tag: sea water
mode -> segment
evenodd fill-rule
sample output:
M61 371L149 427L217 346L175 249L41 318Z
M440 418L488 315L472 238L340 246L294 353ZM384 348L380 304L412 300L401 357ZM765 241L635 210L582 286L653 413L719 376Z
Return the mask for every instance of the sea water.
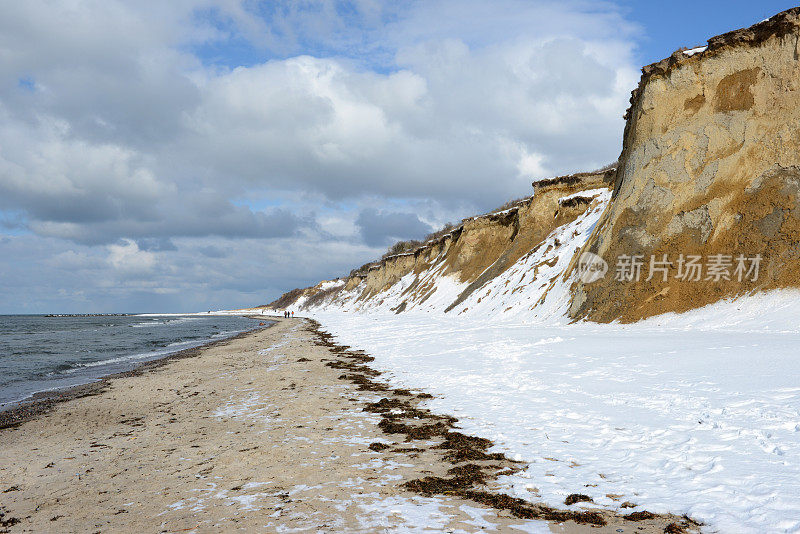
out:
M258 320L235 316L174 316L110 315L86 316L0 315L0 410L5 409L37 392L73 386L90 382L104 375L129 370L142 362L159 358L171 353L237 334L258 326Z

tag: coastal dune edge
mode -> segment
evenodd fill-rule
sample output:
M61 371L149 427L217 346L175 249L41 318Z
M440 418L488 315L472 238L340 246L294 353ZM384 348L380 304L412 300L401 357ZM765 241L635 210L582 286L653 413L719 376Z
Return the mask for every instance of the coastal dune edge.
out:
M459 433L457 420L424 409L426 394L391 388L365 364L371 357L335 344L314 320L277 320L276 324L197 349L189 357L168 358L139 372L109 380L92 394L61 402L19 424L0 430L0 474L3 530L11 532L38 531L190 531L227 530L324 529L369 532L386 528L427 528L475 530L494 527L536 532L617 532L621 525L642 532L687 531L699 526L686 518L643 513L624 515L595 510L577 494L560 510L516 500L493 491L492 479L498 470L516 469L513 461L489 451L490 442Z

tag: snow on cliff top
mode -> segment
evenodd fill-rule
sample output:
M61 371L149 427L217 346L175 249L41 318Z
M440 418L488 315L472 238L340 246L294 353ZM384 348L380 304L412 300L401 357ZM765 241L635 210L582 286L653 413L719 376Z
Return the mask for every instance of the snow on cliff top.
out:
M559 202L568 200L579 197L594 198L604 193L610 193L609 188L598 188L594 189L581 191L559 198Z
M683 54L689 57L690 57L696 54L704 52L708 49L708 46L702 46L687 50L683 50Z
M344 286L346 282L344 279L336 279L332 280L324 281L319 284L318 290L323 291L338 287Z

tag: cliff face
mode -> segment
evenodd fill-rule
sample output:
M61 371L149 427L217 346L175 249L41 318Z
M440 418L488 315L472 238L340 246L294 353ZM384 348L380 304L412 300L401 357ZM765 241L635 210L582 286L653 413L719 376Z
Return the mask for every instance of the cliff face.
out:
M711 39L706 50L679 51L663 61L645 68L639 87L633 94L611 206L585 248L607 260L611 272L602 280L576 287L570 310L571 315L604 322L618 318L628 322L668 311L680 312L754 290L800 285L797 266L800 241L800 210L797 203L800 174L800 8L795 8L754 26ZM699 281L679 277L690 256L700 256L703 269ZM631 275L628 257L641 256L641 280L619 280L614 274ZM762 257L758 276L735 272L740 262L748 272L758 255ZM651 258L655 267L664 267L665 256L670 265L665 280L663 269L657 269L649 282ZM728 274L719 279L710 265L718 260Z
M617 170L559 177L534 183L534 195L501 212L466 219L456 230L407 254L390 257L352 274L348 279L286 294L278 304L310 309L368 310L386 308L400 314L413 309L451 313L553 313L599 321L631 321L666 312L680 312L753 291L800 286L800 39L800 8L793 8L755 26L710 39L707 47L679 51L662 61L644 68L638 88L633 92ZM607 262L608 272L597 280L581 277L588 251Z
M555 230L573 221L586 212L592 203L595 196L574 196L586 191L597 193L609 187L614 174L613 170L561 177L533 184L536 194L510 210L508 215L512 218L512 233L507 241L495 240L495 246L483 248L490 253L478 265L462 272L462 281L469 284L445 311L449 311L463 302L475 291L493 279L499 276L542 243Z
M522 200L509 209L464 220L460 226L447 235L425 244L412 252L388 257L352 274L334 290L326 289L327 293L320 296L320 286L298 290L281 298L273 304L304 309L332 306L343 309L354 310L388 307L397 313L419 308L449 312L466 301L476 291L501 276L521 259L538 248L553 231L574 221L594 208L595 218L599 213L598 207L603 201L597 199L600 194L609 190L613 175L613 170L558 178L536 184L535 196Z

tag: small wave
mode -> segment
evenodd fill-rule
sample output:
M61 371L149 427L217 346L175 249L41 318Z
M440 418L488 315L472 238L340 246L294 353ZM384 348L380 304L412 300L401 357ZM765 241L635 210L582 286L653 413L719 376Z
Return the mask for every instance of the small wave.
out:
M200 319L196 317L182 317L178 318L169 318L162 320L155 319L151 319L148 321L130 324L130 327L138 328L160 326L170 325L172 326L192 321L196 321Z
M137 360L150 357L156 357L162 354L156 352L149 352L117 357L93 362L80 363L76 364L72 367L61 372L61 374L71 374L87 368L91 368L105 366Z
M216 339L231 336L242 332L242 330L233 330L229 331L223 331L212 335L212 338Z
M56 351L52 351L40 348L24 349L18 348L13 350L10 354L10 356L29 356L33 355L37 356L56 355L61 353Z
M74 364L70 363L63 363L58 365L50 371L45 373L40 373L36 376L43 376L47 377L67 373L72 369Z
M67 370L63 371L63 374L71 374L84 369L88 369L135 361L147 358L157 358L157 357L169 354L169 352L149 352L117 357L93 362L81 363L77 364L73 367Z
M147 322L135 323L128 325L129 327L136 328L142 328L149 327L162 326L166 324L166 322L154 321L149 321Z
M167 347L174 349L180 347L184 347L192 345L197 345L200 338L204 340L207 338L202 338L196 337L198 338L192 338L174 342L168 344ZM201 344L204 341L200 341Z
M127 355L91 362L73 364L70 368L59 372L58 374L71 374L79 371L83 369L105 366L135 361L145 359L155 359L175 353L185 349L196 347L202 345L206 342L221 337L218 333L210 338L192 338L170 343L161 350L154 350L150 352L139 353ZM220 333L226 337L242 332L239 330Z

